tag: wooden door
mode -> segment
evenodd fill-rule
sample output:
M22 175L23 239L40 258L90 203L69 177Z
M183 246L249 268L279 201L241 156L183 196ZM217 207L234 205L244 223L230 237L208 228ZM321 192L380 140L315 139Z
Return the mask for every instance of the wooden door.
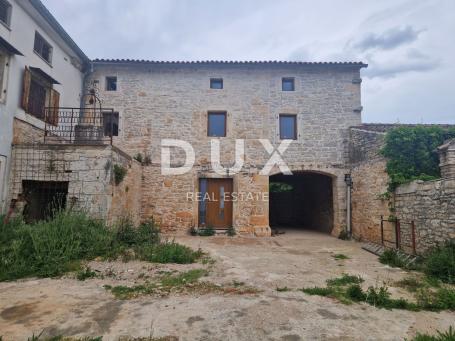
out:
M233 183L232 179L201 179L202 181L206 181L206 191L205 195L206 199L199 205L205 205L205 213L205 218L204 220L205 226L210 227L223 229L224 228L228 228L232 226L232 218L233 208L232 197Z

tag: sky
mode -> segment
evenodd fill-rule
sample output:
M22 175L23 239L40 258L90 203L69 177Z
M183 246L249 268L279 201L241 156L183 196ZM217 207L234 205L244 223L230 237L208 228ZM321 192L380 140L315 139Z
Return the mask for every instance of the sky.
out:
M363 122L402 123L455 123L455 0L311 0L74 0L42 0L43 2L89 58L125 58L159 60L281 60L304 61L362 61L370 65L362 71Z

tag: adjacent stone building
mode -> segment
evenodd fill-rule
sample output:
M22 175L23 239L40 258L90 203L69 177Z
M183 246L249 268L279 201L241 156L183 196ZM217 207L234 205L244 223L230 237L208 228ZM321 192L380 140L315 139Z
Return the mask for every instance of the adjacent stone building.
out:
M346 223L346 185L343 177L350 172L348 153L349 127L361 124L360 69L366 65L359 63L250 62L162 62L127 60L95 60L92 64L93 71L87 79L88 83L97 85L103 105L118 112L118 136L114 137L114 144L129 154L150 158L148 165L144 165L142 179L142 219L154 217L164 230L185 232L191 228L210 225L221 228L234 227L238 232L261 236L270 235L270 218L278 224L295 225L311 228L322 228L336 236ZM177 139L187 141L195 152L195 164L189 172L179 175L163 175L160 167L163 139ZM282 195L279 200L287 202L286 221L278 213L269 212L269 200L256 194L269 194L269 183L275 179L281 183L292 183L296 190L293 197ZM218 174L212 169L210 148L213 140L220 144L221 152L220 163L229 168L235 163L235 144L240 138L245 146L244 167L236 174ZM281 171L276 167L268 174L260 175L270 156L259 139L267 139L275 149L284 140L293 140L282 157L294 175L280 176ZM188 199L188 193L207 192L207 188L220 192L253 193L253 197L226 203L207 202ZM171 148L171 165L180 167L184 162L184 154L180 148ZM270 207L278 197L270 195Z

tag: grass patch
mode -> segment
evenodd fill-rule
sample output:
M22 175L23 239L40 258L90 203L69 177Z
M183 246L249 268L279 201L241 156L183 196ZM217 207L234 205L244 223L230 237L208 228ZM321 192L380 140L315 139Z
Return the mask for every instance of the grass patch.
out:
M416 294L415 296L417 303L411 302L402 298L397 299L391 298L387 286L383 286L369 287L365 292L360 285L364 280L359 276L353 276L345 274L337 278L327 280L327 287L320 287L304 288L300 290L309 295L315 295L334 298L346 304L350 304L354 302L364 302L379 308L392 309L401 309L414 311L423 310L435 311L448 310L455 311L455 290L451 288L447 287L430 288L430 284L420 282L413 279L406 279L399 282L402 286L408 286L412 288Z
M382 264L384 264L388 265L392 267L397 267L409 270L414 270L418 268L417 265L410 263L405 259L404 255L392 249L387 249L380 255L379 260Z
M13 280L30 276L43 277L54 277L70 271L77 271L77 277L84 278L90 278L90 271L82 269L80 264L81 260L89 260L99 257L110 259L122 258L126 261L134 259L163 263L178 263L182 264L193 263L203 255L200 250L196 251L174 242L161 241L158 229L152 221L146 222L136 227L129 218L122 219L112 227L107 226L103 221L93 219L82 213L73 213L64 211L56 213L52 220L40 221L29 225L18 219L12 219L6 224L0 218L0 281Z
M43 338L42 339L41 334L37 335L33 334L32 336L27 338L27 341L102 341L103 337L102 336L94 337L72 337L58 336ZM2 340L0 337L0 341Z
M331 256L333 257L333 258L337 260L344 260L349 259L351 258L343 254L335 254Z
M145 295L167 296L171 293L180 292L196 292L199 294L218 293L223 294L235 294L239 295L248 294L255 294L260 291L253 287L247 286L240 282L225 286L218 285L208 282L199 280L208 274L208 271L204 269L194 269L188 271L176 274L165 274L157 279L153 282L148 282L144 284L131 287L121 286L117 286L113 287L108 285L103 286L105 289L110 291L116 298L125 300L134 298Z
M455 282L455 240L451 240L429 251L425 256L422 268L424 272L427 276L439 279L444 282L454 284Z
M292 291L292 289L291 289L286 286L284 287L276 287L276 291L281 292L285 292Z
M432 335L426 334L417 333L417 335L410 341L455 341L455 330L451 327L450 326L449 330L444 332L439 331L438 330L436 335Z
M341 286L351 284L359 284L363 282L364 280L359 276L350 275L346 274L342 274L342 276L337 278L331 279L330 279L326 281L328 286Z
M85 281L87 279L96 277L96 272L92 271L90 267L86 267L83 269L79 270L76 274L76 278L81 281Z

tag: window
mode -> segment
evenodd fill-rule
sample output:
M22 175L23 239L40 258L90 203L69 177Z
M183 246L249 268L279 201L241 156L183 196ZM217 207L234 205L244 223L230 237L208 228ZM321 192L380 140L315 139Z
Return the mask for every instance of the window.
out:
M119 132L119 113L117 112L104 112L103 115L104 135L107 136L118 136Z
M26 67L23 79L23 89L21 105L25 112L47 122L48 123L54 125L58 125L58 113L60 94L52 88L52 83L47 79L38 73L32 71ZM46 113L45 107L49 107L53 110L50 110Z
M226 112L209 112L208 115L208 136L218 137L222 137L226 136Z
M50 64L52 63L52 52L53 48L52 47L38 32L35 32L34 51L40 56L47 62Z
M221 78L211 78L210 81L210 88L213 89L223 89L223 79Z
M109 76L111 77L106 77L106 91L117 91L117 77L113 76Z
M285 139L289 139L296 140L297 138L297 124L296 115L286 114L281 114L279 117L280 139L284 140Z
M1 22L8 27L10 26L11 14L12 7L10 3L8 1L4 0L0 0L0 22Z
M293 78L282 78L282 91L295 91L295 79Z

